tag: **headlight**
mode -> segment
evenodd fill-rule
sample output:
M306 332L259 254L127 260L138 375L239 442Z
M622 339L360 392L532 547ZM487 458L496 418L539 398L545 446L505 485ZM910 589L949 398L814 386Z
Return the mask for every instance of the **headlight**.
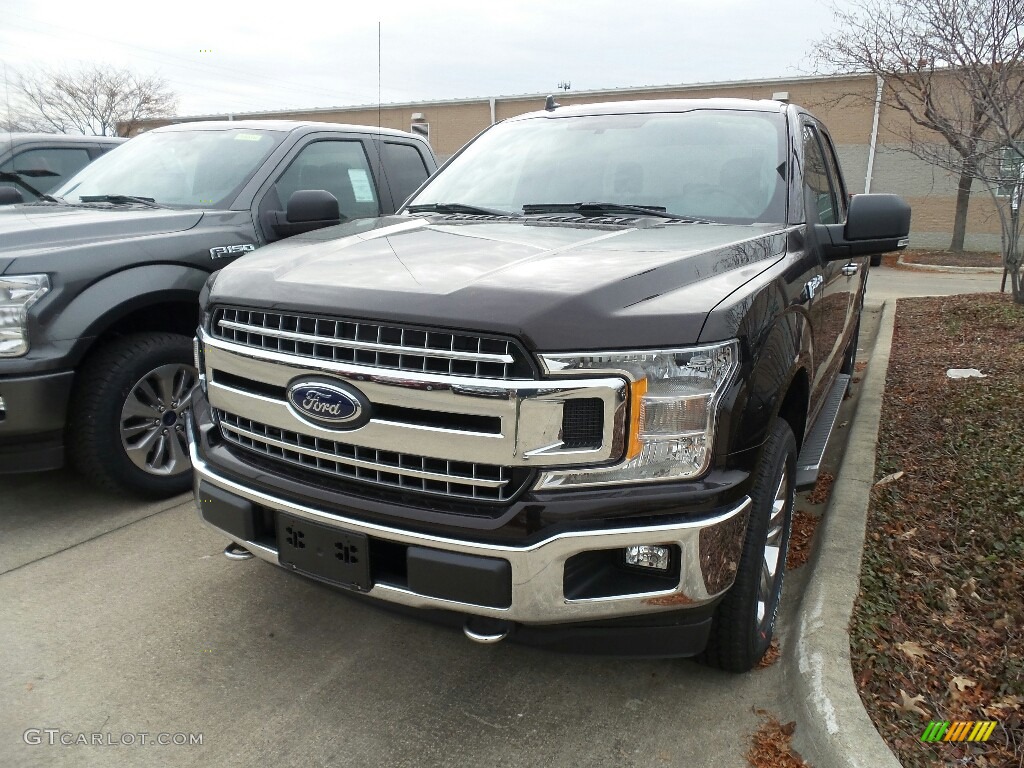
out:
M630 379L631 404L625 461L613 467L542 472L536 488L543 489L640 482L662 482L691 479L703 474L710 464L718 405L739 366L739 344L733 341L686 349L593 354L541 356L550 372L580 371L624 374Z
M15 357L27 354L29 347L27 332L27 311L35 302L50 290L50 282L47 275L32 275L0 276L0 357Z

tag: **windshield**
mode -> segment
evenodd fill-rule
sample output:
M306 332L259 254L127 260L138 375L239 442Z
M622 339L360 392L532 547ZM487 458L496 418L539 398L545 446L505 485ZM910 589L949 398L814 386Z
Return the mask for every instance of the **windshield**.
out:
M145 133L132 139L89 165L52 194L73 203L95 196L129 196L149 198L161 205L212 208L227 208L240 190L284 137L283 132L246 129L198 129L194 130Z
M785 222L786 131L784 117L778 113L705 109L682 113L626 114L513 120L499 124L482 135L439 174L408 205L455 204L522 214L524 205L600 202L640 206L657 206L682 217L729 223Z

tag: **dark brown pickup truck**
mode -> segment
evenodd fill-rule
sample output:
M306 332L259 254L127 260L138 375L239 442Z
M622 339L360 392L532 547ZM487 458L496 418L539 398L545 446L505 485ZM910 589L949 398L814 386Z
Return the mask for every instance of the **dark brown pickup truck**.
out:
M232 539L226 555L257 557L352 592L462 625L467 636L482 643L509 639L553 647L632 655L695 656L727 670L747 671L763 656L774 632L796 488L813 482L854 362L869 256L906 246L911 210L892 195L847 195L829 133L810 113L785 103L719 100L615 103L550 109L500 122L469 144L418 191L397 215L329 228L260 251L214 274L203 293L195 361L202 374L188 429L202 519Z

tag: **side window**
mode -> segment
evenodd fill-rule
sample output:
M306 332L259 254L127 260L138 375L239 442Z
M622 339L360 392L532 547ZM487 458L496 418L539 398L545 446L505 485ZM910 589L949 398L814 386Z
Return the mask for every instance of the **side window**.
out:
M329 191L337 198L342 216L348 218L370 217L379 215L380 208L364 147L362 142L351 140L325 140L312 143L304 148L277 180L275 187L282 206L287 207L288 200L294 192L300 190L321 189Z
M26 182L41 192L46 193L58 187L91 161L88 151L83 148L40 148L27 150L16 155L13 159L6 162L1 170L6 171L44 171L46 175L30 175L25 177Z
M410 196L429 175L426 166L420 153L414 145L384 142L382 148L382 158L385 170L391 189L396 209Z
M825 160L814 127L808 124L803 125L804 163L804 188L808 223L834 224L840 222L839 212Z

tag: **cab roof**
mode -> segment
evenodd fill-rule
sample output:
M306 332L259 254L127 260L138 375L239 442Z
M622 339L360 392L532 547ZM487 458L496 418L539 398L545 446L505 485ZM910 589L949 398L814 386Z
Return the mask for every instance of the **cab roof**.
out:
M514 120L542 117L556 117L625 114L649 114L693 111L697 109L720 110L734 110L781 113L786 111L788 104L777 100L758 100L731 98L711 98L709 99L668 99L621 101L559 106L552 110L542 110L528 113L509 119Z
M312 121L284 120L244 120L222 121L192 121L172 124L153 129L148 132L164 132L202 130L216 130L237 129L274 131L287 133L296 132L311 132L329 130L377 134L407 138L411 137L420 138L414 134L389 128L379 128L375 126L346 124Z

